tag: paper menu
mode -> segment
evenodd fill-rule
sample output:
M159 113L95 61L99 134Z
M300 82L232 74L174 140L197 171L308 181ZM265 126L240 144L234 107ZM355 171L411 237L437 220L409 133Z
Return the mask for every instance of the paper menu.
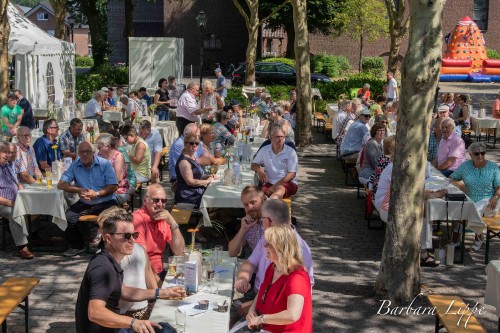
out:
M184 266L185 272L184 271L185 279L185 287L187 292L192 293L196 293L198 289L199 282L198 278L199 274L198 269L198 262L196 261L189 261L185 263L185 268Z

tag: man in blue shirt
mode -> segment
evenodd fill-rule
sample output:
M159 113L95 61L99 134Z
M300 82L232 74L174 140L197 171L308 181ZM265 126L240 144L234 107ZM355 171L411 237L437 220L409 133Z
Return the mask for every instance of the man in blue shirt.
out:
M366 142L367 136L369 136L369 129L367 125L371 116L370 110L363 108L360 112L358 119L349 127L343 140L340 147L340 154L343 156L351 155L359 152L362 148L364 143Z
M184 148L184 137L192 133L199 137L200 133L200 130L197 124L193 123L189 123L185 128L183 134L178 138L175 141L172 145L169 154L169 175L173 193L175 193L176 184L177 178L175 170L176 163ZM200 165L205 166L210 165L210 159L206 157L200 157L204 154L204 149L202 145L198 145L197 151L195 153L195 157Z
M86 234L87 223L77 223L80 217L86 215L99 215L103 210L117 204L113 194L118 188L118 182L112 164L108 161L102 158L94 156L93 146L89 142L85 141L78 146L78 152L79 158L71 164L69 168L63 175L58 184L58 189L67 192L79 194L79 201L72 205L66 212L66 217L68 224L65 234L70 247L67 251L63 253L66 256L73 256L83 252L84 238ZM90 241L97 237L97 225L91 227L90 234Z
M45 176L45 169L51 168L53 161L57 160L61 160L61 156L62 156L60 148L56 139L59 131L59 127L55 119L49 119L44 122L43 127L43 131L44 135L36 140L33 146L39 168Z
M144 87L140 87L138 91L139 95L138 94L139 99L146 101L148 108L152 103L151 97L147 94L147 89Z
M224 76L223 76L220 68L216 68L215 70L215 74L217 78L216 84L216 88L215 90L219 95L222 99L224 102L224 100L227 95L226 80Z

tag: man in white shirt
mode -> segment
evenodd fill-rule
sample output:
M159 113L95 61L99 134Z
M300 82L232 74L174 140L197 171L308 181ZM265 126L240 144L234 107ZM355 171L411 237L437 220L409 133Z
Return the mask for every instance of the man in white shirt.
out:
M139 136L145 140L150 150L151 154L151 183L160 183L160 176L159 165L161 160L163 145L163 141L161 136L158 130L152 130L151 126L151 122L147 120L142 120L140 124L139 132Z
M398 85L393 73L388 71L387 76L388 85L387 100L389 102L394 101L398 99L399 98L398 89Z
M298 189L297 183L298 159L296 151L292 148L285 144L285 136L283 131L279 126L271 131L271 145L264 146L259 150L251 164L251 169L256 172L260 180L263 184L262 189L268 197L276 199L282 199L294 195Z
M178 101L177 107L176 126L179 132L179 136L183 134L185 127L190 123L195 123L200 122L200 115L212 111L212 107L199 108L196 98L199 94L199 85L194 82L190 82L187 87L186 91L182 94Z
M88 102L85 110L85 114L84 114L86 119L97 119L102 118L102 109L100 105L100 103L102 99L102 93L101 91L97 91L96 93L95 91L93 98Z
M352 107L351 105L351 101L349 100L344 100L341 105L339 110L335 116L333 120L332 127L332 139L336 139L340 133L341 127Z

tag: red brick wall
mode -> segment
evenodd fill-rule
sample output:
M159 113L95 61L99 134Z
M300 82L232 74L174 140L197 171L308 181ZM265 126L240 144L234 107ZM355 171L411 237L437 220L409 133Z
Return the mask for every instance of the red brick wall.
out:
M55 30L55 21L54 16L50 14L47 10L41 7L42 8L39 8L29 16L27 18L29 19L36 25L41 29L45 31L50 30ZM38 20L37 17L38 13L45 13L43 12L48 13L48 20Z
M88 34L89 30L87 29L74 28L74 42L76 45L76 54L84 56L88 55L89 52L88 47Z

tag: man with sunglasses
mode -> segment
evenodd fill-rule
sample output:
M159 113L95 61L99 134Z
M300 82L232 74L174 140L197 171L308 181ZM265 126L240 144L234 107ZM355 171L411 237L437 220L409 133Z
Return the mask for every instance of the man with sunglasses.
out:
M42 136L36 140L33 146L38 164L39 168L45 176L45 170L51 167L53 161L57 160L61 160L62 155L60 145L58 145L57 138L59 134L59 127L55 119L52 118L45 121L43 125L43 136ZM56 146L55 150L53 147Z
M367 125L371 117L371 113L369 109L363 108L360 112L357 120L349 127L343 140L340 147L340 153L343 157L356 154L361 150L364 144L369 138L369 128Z
M185 289L179 286L163 289L141 289L123 285L123 271L119 263L127 256L132 254L135 241L139 234L134 229L132 215L121 209L105 218L102 224L103 241L105 245L104 250L95 255L91 260L84 275L77 299L75 311L75 318L77 333L132 332L155 333L154 327L161 328L159 324L145 320L140 320L119 314L119 299L133 302L148 300L185 297ZM161 332L175 332L172 328Z
M233 301L230 315L232 324L236 323L239 319L245 317L264 279L266 270L271 263L266 257L265 242L264 237L261 237L250 257L245 262L241 264L235 281L234 288L239 292L245 295L244 297ZM286 226L294 229L298 241L301 248L305 267L307 269L311 283L311 288L314 284L313 266L311 250L308 245L300 236L296 231L291 222L290 211L288 205L283 201L279 199L269 199L262 206L262 213L260 220L264 230L272 226ZM250 281L255 272L255 288L251 289Z
M35 183L36 179L42 177L42 175L38 167L34 150L31 146L31 138L32 136L28 127L22 126L18 129L17 139L18 137L17 150L17 154L15 162L15 170L18 177L22 184L31 184Z
M117 204L114 194L118 187L118 182L112 165L108 160L94 155L93 147L89 142L85 141L78 146L79 159L73 162L67 171L62 175L61 179L58 183L57 188L66 192L79 194L79 200L71 206L66 212L66 217L68 225L65 234L70 247L63 255L68 256L74 256L84 251L84 238L87 233L86 228L90 228L90 240L95 240L97 235L97 226L84 223L77 223L80 217L86 215L97 215L107 208Z
M167 200L165 191L160 184L152 184L146 188L146 193L143 198L143 206L133 213L135 230L139 232L139 236L137 243L144 246L147 252L153 269L162 281L167 273L163 269L163 254L168 243L174 255L182 255L183 253L185 244L183 236L179 229L179 226L175 220L165 208Z

